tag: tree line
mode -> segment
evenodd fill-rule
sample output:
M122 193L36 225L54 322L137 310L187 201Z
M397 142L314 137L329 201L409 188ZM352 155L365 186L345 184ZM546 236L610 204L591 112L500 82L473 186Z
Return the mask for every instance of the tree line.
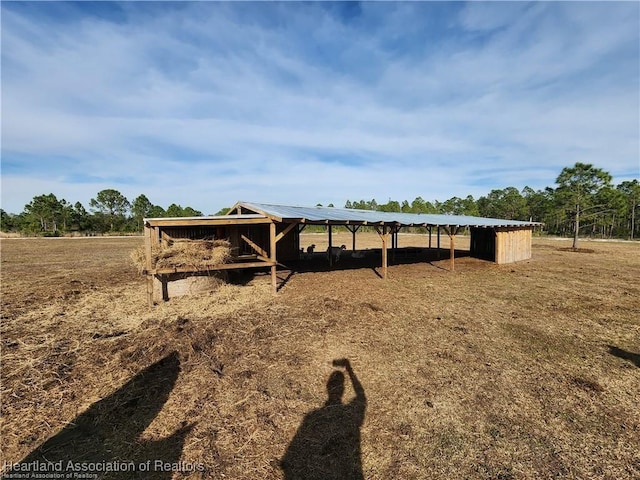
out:
M412 202L389 200L385 203L379 203L375 200L346 201L345 208L396 212L465 215L531 221L544 223L544 230L551 234L574 237L575 246L579 235L607 238L638 238L637 210L640 206L640 183L637 179L622 182L614 187L610 173L589 164L577 163L572 167L565 167L557 177L555 186L536 191L528 186L521 190L511 186L503 189L495 189L475 200L471 195L462 198L455 196L445 201L427 201L418 196ZM35 196L22 213L13 215L1 210L1 231L45 235L60 235L75 232L85 233L128 232L142 231L142 218L199 216L203 213L190 207L172 204L166 209L152 204L143 193L130 202L116 189L101 190L90 202L88 211L80 202L72 204L51 194ZM223 209L215 214L224 214L229 209Z
M6 232L18 232L29 235L58 236L72 233L89 234L103 234L109 232L125 233L141 231L143 218L175 217L202 216L202 212L189 207L172 204L166 209L158 205L154 205L143 193L130 202L125 196L115 189L106 189L97 193L96 197L91 199L87 209L79 202L71 203L64 199L59 199L52 193L35 196L20 214L11 214L0 209L1 231Z
M487 195L475 199L470 195L464 198L453 197L443 202L430 202L418 197L411 201L398 201L389 199L386 203L378 203L375 199L354 201L348 200L344 207L348 208L394 212L464 215L539 222L544 223L544 230L551 234L574 237L574 248L579 235L607 238L638 238L637 212L640 205L640 183L637 179L622 182L614 187L610 173L589 164L577 163L572 167L565 167L556 179L556 185L538 191L526 186L521 191L514 187L493 190Z

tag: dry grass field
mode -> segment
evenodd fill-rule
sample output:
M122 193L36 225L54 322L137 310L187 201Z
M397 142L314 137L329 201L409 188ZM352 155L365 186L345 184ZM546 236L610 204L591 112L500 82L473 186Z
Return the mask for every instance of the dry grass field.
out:
M210 295L176 298L150 309L146 306L145 285L128 256L142 238L34 239L2 239L1 408L1 463L68 460L130 466L127 472L101 473L97 478L326 479L332 478L397 479L620 479L640 476L640 243L582 241L583 253L567 251L570 242L535 238L532 260L501 266L468 257L457 258L455 274L448 272L448 238L442 235L443 260L390 266L386 282L371 268L357 268L355 261L317 272L293 273L276 296L270 294L268 274L242 279L241 285L226 285ZM358 234L358 247L380 247L376 234ZM326 248L325 236L306 234L302 242ZM425 237L403 236L399 245L426 244ZM352 245L349 234L337 234L333 244ZM353 377L346 372L341 358L349 359ZM341 405L339 388L342 377L346 388ZM469 243L462 237L455 246L463 249ZM151 459L149 472L140 466Z

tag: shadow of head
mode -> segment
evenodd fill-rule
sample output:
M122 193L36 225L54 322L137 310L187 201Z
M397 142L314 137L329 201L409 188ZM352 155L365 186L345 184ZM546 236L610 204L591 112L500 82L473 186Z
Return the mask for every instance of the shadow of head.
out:
M332 372L327 382L327 392L328 396L327 405L341 404L345 389L345 377L343 372L337 370Z
M636 367L640 368L640 354L635 353L627 351L612 345L609 345L609 353L615 356L628 361L634 363Z
M173 352L141 371L110 395L94 403L83 413L71 421L68 425L29 454L19 463L42 462L107 462L115 459L138 462L145 460L159 458L168 461L175 461L179 460L186 435L191 431L192 427L183 425L170 436L156 441L140 442L139 437L159 413L168 399L180 372L180 362L178 352Z

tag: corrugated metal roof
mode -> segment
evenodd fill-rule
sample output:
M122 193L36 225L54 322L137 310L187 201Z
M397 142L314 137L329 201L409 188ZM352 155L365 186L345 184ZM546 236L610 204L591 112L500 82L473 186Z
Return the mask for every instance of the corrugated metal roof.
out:
M398 224L406 226L418 225L437 226L467 226L488 227L531 226L541 225L541 223L469 216L451 215L403 213L324 207L307 207L278 205L247 202L238 202L235 206L240 206L248 210L263 214L276 219L284 221L303 220L309 222L325 223L330 222L349 222L358 223L365 222L371 224Z

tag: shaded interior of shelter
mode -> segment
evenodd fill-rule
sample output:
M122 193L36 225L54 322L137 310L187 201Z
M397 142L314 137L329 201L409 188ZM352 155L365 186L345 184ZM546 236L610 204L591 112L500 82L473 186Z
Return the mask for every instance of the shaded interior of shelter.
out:
M290 270L294 272L305 272L360 269L365 268L380 268L382 260L382 249L378 248L358 250L343 250L338 261L330 265L326 252L315 252L311 254L305 253L303 257L297 260L291 260L283 262L279 265L279 270ZM406 247L388 248L387 262L389 266L406 264L423 263L435 264L450 259L450 248ZM455 249L455 258L469 257L471 254L469 250ZM353 252L360 258L353 258Z

